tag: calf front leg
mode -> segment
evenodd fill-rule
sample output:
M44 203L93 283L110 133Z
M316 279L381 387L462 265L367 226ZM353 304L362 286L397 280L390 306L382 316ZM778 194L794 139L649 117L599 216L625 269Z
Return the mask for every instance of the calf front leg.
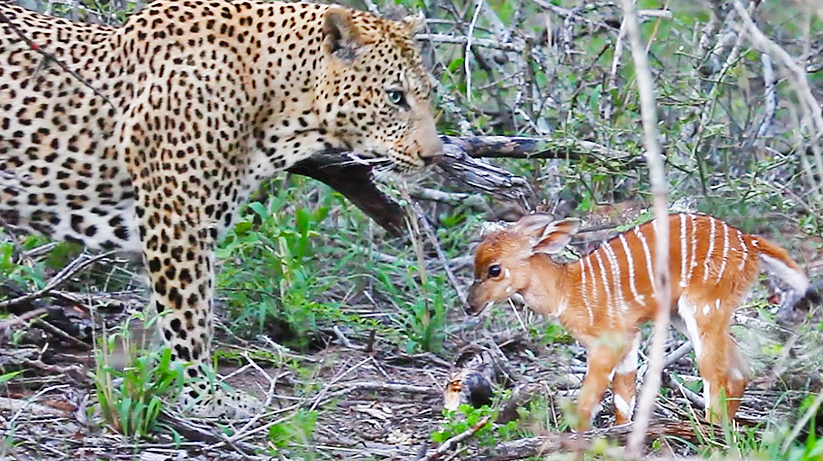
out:
M587 372L582 385L577 406L577 431L583 431L590 426L594 410L601 401L605 392L609 385L615 366L623 355L620 353L622 348L611 345L598 345L587 350ZM604 342L601 338L597 342Z
M635 335L631 342L631 347L623 358L614 369L614 375L612 383L615 415L616 424L620 425L628 422L631 420L635 406L636 382L638 356L640 341L640 335Z

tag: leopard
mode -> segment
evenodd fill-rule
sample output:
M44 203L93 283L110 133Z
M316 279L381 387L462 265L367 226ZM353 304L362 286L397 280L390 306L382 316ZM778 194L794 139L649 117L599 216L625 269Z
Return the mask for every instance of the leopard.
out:
M358 158L401 176L418 174L442 154L433 107L434 80L426 66L416 34L426 25L421 14L396 20L333 4L208 0L160 0L129 16L120 27L89 24L43 15L6 2L0 2L0 222L9 229L41 233L53 239L77 242L90 249L109 249L141 254L147 278L148 308L159 314L161 343L183 367L186 383L178 402L196 415L244 417L257 402L240 392L216 389L211 361L215 314L215 247L238 218L239 209L261 183L302 160L328 152L352 152Z

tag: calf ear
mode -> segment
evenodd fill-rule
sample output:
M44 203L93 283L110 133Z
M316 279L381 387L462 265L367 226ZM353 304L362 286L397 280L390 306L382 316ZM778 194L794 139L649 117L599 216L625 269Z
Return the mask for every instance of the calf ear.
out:
M424 30L426 24L425 19L424 13L420 12L416 15L412 15L405 17L402 21L409 29L411 37L418 33Z
M543 213L533 213L535 214L524 215L515 225L514 230L524 235L535 238L539 238L542 234L544 230L555 219L551 214Z
M536 244L534 244L532 249L533 253L539 253L554 254L560 251L570 242L572 237L576 234L579 229L580 223L577 219L567 219L565 220L553 222L544 228L543 232Z
M361 33L352 20L351 11L341 7L335 6L330 6L326 11L323 25L324 45L329 53L336 58L348 63L352 62L355 58L358 50L364 43Z

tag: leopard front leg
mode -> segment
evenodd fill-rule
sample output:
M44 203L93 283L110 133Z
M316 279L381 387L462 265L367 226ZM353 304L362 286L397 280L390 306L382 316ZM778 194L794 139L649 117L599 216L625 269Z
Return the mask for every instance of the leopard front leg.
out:
M251 397L221 390L215 382L210 362L210 356L213 328L214 249L216 240L216 227L197 221L198 214L181 217L174 213L163 212L168 208L153 206L149 210L144 203L136 209L140 218L140 232L143 245L143 256L150 282L150 304L160 316L159 322L165 346L170 348L174 362L185 364L186 384L180 396L180 401L185 411L201 416L249 417L255 407Z

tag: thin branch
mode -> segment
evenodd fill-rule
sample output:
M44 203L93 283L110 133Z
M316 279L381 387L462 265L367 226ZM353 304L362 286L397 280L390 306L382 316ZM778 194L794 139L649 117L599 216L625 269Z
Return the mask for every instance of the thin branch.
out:
M662 369L664 369L670 366L679 360L694 348L690 341L685 341L678 347L664 357ZM648 364L645 364L638 368L637 376L643 381L648 369Z
M745 26L745 30L749 35L751 43L760 50L767 53L775 59L781 62L791 73L800 101L805 102L801 106L806 114L813 121L816 132L814 138L816 140L823 136L823 109L814 97L808 82L806 72L790 54L763 34L759 29L740 0L734 0L734 6Z
M471 102L472 97L471 92L471 78L472 76L470 62L471 60L473 35L483 4L483 0L476 0L476 5L471 22L469 27L465 49L464 69L466 74L466 91L467 101Z
M651 190L654 198L655 228L657 235L669 236L667 197L667 183L663 159L658 139L656 109L653 82L645 49L641 40L635 5L632 0L623 0L627 32L631 45L635 67L645 138L646 156L650 172ZM650 356L649 372L641 392L633 430L628 441L628 452L639 456L646 435L646 431L660 384L666 336L669 328L670 290L670 282L668 266L669 238L655 238L655 293L658 305Z
M69 74L91 90L94 94L100 97L114 109L117 114L117 107L113 104L111 100L96 89L91 83L54 56L42 49L39 45L29 38L0 10L0 22L6 23L11 29L17 35L34 51L42 55L47 62L51 61L57 64L61 69Z
M775 87L775 76L771 57L766 53L761 53L761 62L763 66L764 94L765 106L765 111L764 118L759 127L756 134L756 138L761 138L766 135L773 121L777 105L777 99Z
M46 295L52 290L76 274L92 264L100 260L108 257L116 253L116 251L111 251L91 257L86 253L81 254L59 272L50 279L46 286L41 289L16 298L0 302L0 309L4 309L14 305L40 298Z
M611 68L607 84L607 88L603 102L603 106L601 110L601 118L606 122L610 122L613 108L613 95L617 90L617 75L624 48L624 40L626 28L625 18L621 23L621 26L615 44Z
M433 230L430 225L426 216L419 204L408 196L408 192L404 190L403 193L415 214L424 234L425 234L435 250L437 256L449 281L452 285L456 292L464 310L468 312L469 308L466 295L461 288L462 284L459 282L454 274Z
M476 424L462 432L448 439L444 442L433 452L422 458L428 461L440 459L444 455L450 451L453 450L456 445L472 437L490 422L490 417L488 416L480 420Z
M790 80L793 84L796 93L804 120L812 125L811 140L810 147L814 155L815 164L819 175L823 175L823 152L821 152L820 140L823 135L823 109L814 96L809 85L805 69L786 51L763 34L754 22L749 13L739 0L734 0L734 7L745 26L745 29L737 24L736 27L747 32L750 42L761 51L767 53L774 59L783 64L790 72ZM807 162L804 157L800 162Z
M434 43L457 44L464 45L471 42L472 47L480 47L497 49L510 52L518 52L522 51L523 47L513 43L502 43L492 39L472 38L465 36L460 36L441 34L419 34L414 37L422 41L428 41Z

